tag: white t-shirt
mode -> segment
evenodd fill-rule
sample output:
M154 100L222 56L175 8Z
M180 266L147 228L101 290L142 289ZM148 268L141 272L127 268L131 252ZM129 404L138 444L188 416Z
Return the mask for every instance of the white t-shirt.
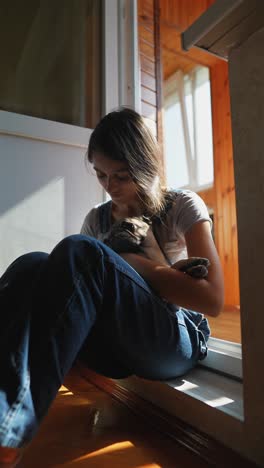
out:
M185 239L185 234L195 223L203 221L208 221L212 223L206 206L202 199L195 193L189 190L175 190L169 192L172 197L172 202L169 206L161 221L157 221L153 224L153 228L150 227L146 240L141 244L147 258L166 264L172 264L183 258L188 258ZM86 216L81 229L81 234L92 236L99 240L103 241L108 234L111 228L111 200L100 204L93 208Z

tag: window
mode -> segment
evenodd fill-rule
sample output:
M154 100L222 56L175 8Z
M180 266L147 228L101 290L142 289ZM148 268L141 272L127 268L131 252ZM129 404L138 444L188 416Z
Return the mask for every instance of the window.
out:
M56 2L41 0L28 0L22 3L15 0L11 7L6 0L0 3L0 44L2 63L0 82L0 185L1 189L0 240L6 247L0 251L0 275L14 259L27 252L36 251L50 251L64 236L79 232L85 215L89 209L104 199L102 191L91 175L85 171L84 158L91 132L99 117L121 104L136 105L137 50L136 15L136 3L114 0L87 0Z
M213 157L212 130L211 103L209 69L206 67L199 67L193 69L190 73L186 74L179 70L166 81L164 87L165 93L165 114L164 123L165 145L165 165L167 185L172 188L189 188L195 191L212 187L214 178Z
M93 128L101 116L102 74L101 65L102 49L102 1L90 0L55 2L51 0L43 0L22 2L15 0L11 3L6 0L1 2L0 11L0 37L1 61L0 92L0 109L8 111L79 126Z
M164 129L165 151L165 168L167 185L172 188L187 188L199 193L204 198L209 210L210 216L214 217L214 203L211 207L209 193L214 184L213 149L210 81L209 71L207 67L197 66L187 73L178 70L164 82ZM229 313L216 318L208 317L212 331L212 337L209 341L209 351L208 358L201 364L203 365L234 376L238 378L242 378L242 366L241 345L230 338L228 333L222 332L223 324L226 328L231 317ZM232 336L234 336L234 325L232 321ZM234 320L234 313L231 318Z

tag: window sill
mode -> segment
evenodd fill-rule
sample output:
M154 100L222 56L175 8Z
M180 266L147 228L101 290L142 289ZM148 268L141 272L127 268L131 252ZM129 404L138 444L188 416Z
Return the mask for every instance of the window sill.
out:
M175 390L175 400L186 400L186 398L199 401L206 405L214 408L240 421L244 421L243 394L243 387L242 382L237 381L229 377L218 374L201 366L190 371L186 376L167 381L148 381L134 376L127 379L123 379L118 381L120 385L136 393L147 400L151 398L152 402L160 406L169 412L174 399L171 390ZM192 406L191 400L189 401L190 407ZM150 397L154 395L154 399Z
M243 397L243 387L242 382L236 381L229 377L223 376L199 366L191 371L183 378L177 378L163 383L173 388L179 393L188 395L204 403L236 418L241 421L244 420Z
M242 392L242 383L211 371L201 366L189 372L186 376L168 381L150 381L134 376L125 379L113 380L99 375L88 369L79 363L80 374L90 382L109 393L115 398L125 404L142 417L151 422L161 431L197 452L210 457L210 462L214 462L222 457L229 461L229 455L224 457L225 448L243 455L243 430L244 418ZM224 461L220 466L227 466Z
M208 344L208 354L205 360L201 362L201 366L220 372L223 375L227 375L231 377L231 379L234 378L241 380L243 375L242 368L242 351L241 344L210 337Z
M78 147L86 149L88 139L91 133L90 129L48 120L16 113L0 110L0 135L16 136L53 143L62 144L68 146Z

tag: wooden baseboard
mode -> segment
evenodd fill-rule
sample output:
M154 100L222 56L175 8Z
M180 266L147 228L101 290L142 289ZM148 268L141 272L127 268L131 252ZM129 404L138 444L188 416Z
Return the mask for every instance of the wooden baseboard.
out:
M148 401L131 391L121 386L118 382L100 375L87 368L80 363L77 363L77 369L81 376L131 409L139 417L158 431L176 441L190 450L210 465L221 468L227 468L235 466L242 468L255 468L258 466L242 457L239 454L191 426Z

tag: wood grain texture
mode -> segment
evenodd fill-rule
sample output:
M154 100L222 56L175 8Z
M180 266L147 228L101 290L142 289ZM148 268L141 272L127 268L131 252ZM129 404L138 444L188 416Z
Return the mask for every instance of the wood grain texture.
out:
M156 92L156 81L155 76L151 76L150 74L143 71L141 73L141 85L155 92Z
M142 53L141 55L141 70L148 73L149 75L154 76L155 76L155 65L154 61L152 61L149 57L145 57Z
M215 240L224 272L225 290L225 306L238 306L240 301L238 266L237 229L233 163L229 89L227 64L219 59L194 48L188 52L182 51L180 34L212 4L214 0L152 0L138 0L139 48L141 75L141 94L142 114L156 125L156 134L163 150L163 115L162 84L165 79L180 68L185 74L198 65L210 66L211 83L213 130L215 181L213 189L199 193L209 208L214 209L215 221L214 228Z
M175 65L186 73L198 64L206 66L211 66L219 60L215 57L194 48L187 52L182 49L181 42L181 33L199 17L215 0L162 0L161 5L160 26L163 69L164 79L168 78L175 70Z
M167 436L177 444L180 444L196 455L193 467L199 467L201 462L206 463L206 466L214 466L218 468L231 468L234 466L241 468L256 468L255 464L243 458L237 453L203 433L194 428L150 402L140 397L132 391L121 386L118 382L99 375L78 363L78 370L83 377L96 386L109 394L114 398L123 403L141 419L142 423L147 422L151 426L162 434ZM174 465L162 465L163 468L181 468L181 461L177 456L175 451Z
M215 209L215 186L212 187L212 188L198 192L199 195L203 200L209 209Z
M160 96L162 83L161 70L159 39L159 0L138 0L138 20L139 56L141 83L141 112L143 116L153 123L155 129L154 133L161 145L163 136L161 115L159 111L161 104Z
M232 137L230 109L230 101L228 71L228 67L225 62L221 62L211 68L212 115L213 123L214 157L215 175L215 233L216 243L223 268L225 284L225 305L239 305L240 300L239 285L238 260L237 230L235 188L233 160Z
M163 78L163 73L161 51L160 28L160 0L154 0L154 26L155 58L155 63L156 85L156 94L157 98L156 102L157 112L156 116L157 120L157 137L160 145L161 151L161 155L163 159L163 166L164 168L163 139L163 110L162 112L163 104L162 94Z
M227 306L223 310L218 317L213 317L209 316L207 317L210 325L212 337L233 342L237 343L241 343L241 330L240 309L239 307Z
M178 442L170 439L166 434L156 430L148 420L138 416L112 394L115 387L108 378L107 394L79 375L80 371L74 368L70 371L38 433L33 441L27 449L18 468L137 468L177 468L207 468L208 464L202 460Z
M199 64L210 67L211 81L214 157L214 173L215 181L213 189L199 193L206 204L214 210L215 220L214 231L216 243L224 273L225 289L225 306L238 306L240 302L238 264L237 232L236 209L233 162L229 88L227 64L219 59L193 47L189 52L182 51L180 34L202 14L209 6L213 4L215 0L163 0L160 4L160 30L163 72L164 80L180 69L186 73Z

